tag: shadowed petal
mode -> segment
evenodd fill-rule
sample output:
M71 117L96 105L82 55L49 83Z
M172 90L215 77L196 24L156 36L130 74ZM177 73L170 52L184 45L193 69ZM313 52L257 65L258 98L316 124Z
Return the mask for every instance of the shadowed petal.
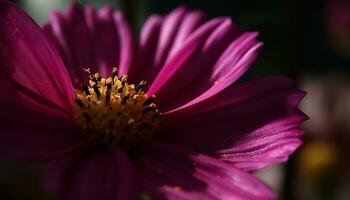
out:
M33 161L39 161L52 160L69 153L76 149L82 144L82 140L77 139L72 137L72 133L64 130L56 130L41 128L35 128L28 126L20 126L16 128L3 126L1 123L0 144L0 150L1 154L6 156L12 159L18 160Z
M70 157L66 157L53 163L51 167L47 171L44 178L44 185L47 191L57 193L59 195L58 199L67 200L74 200L78 199L91 200L97 200L101 199L108 200L114 200L137 199L138 193L137 184L133 168L126 153L116 149L115 147L109 147L104 150L98 150L94 152L89 152L72 154Z
M71 111L71 103L74 98L72 84L65 67L58 53L51 42L46 35L36 23L25 13L15 5L9 2L0 0L0 37L2 38L0 41L0 73L16 82L20 85L29 89L39 96L68 111Z
M165 115L162 131L167 133L164 139L169 142L189 147L199 151L233 163L236 166L248 170L254 170L287 160L289 155L294 152L297 147L301 145L300 137L303 133L299 128L300 124L308 118L298 110L297 106L300 101L304 97L305 93L291 88L292 85L290 80L283 77L276 76L245 83L227 90L207 101L177 113L170 113Z
M143 80L145 78L145 74L144 70L150 70L153 64L154 57L154 53L156 48L160 30L163 19L161 16L155 15L151 15L144 24L140 33L140 35L137 54L131 69L129 74L129 79L135 82L139 80Z
M173 111L164 113L168 117L180 117L194 114L212 110L213 109L242 101L256 96L274 92L277 91L292 88L295 84L292 80L285 76L281 75L271 75L242 83L221 92L201 102L181 109L177 109Z
M58 105L28 88L22 85L16 81L5 75L0 74L0 93L5 95L0 95L0 101L8 106L12 106L12 109L19 109L23 107L27 108L33 111L39 112L47 115L59 117L69 121L73 120L72 118L71 109L67 110ZM30 116L25 116L28 117Z
M55 158L63 154L68 153L81 143L80 135L81 131L79 127L73 122L71 115L66 113L56 105L42 98L27 88L12 84L6 79L1 79L0 75L0 93L8 95L0 95L0 130L0 152L12 158L22 160L45 160Z
M120 44L119 47L120 51L119 56L120 56L119 61L119 65L117 66L119 70L119 73L118 71L120 77L125 74L129 74L130 69L132 60L133 58L133 41L131 29L129 25L121 12L115 12L113 18L114 16L115 25L117 28L118 35L120 40Z
M80 129L71 121L69 121L49 115L34 111L25 107L19 107L0 101L0 108L1 112L0 119L0 126L1 130L0 135L0 153L13 159L20 160L40 161L41 160L51 160L68 153L72 151L79 146L84 141L79 137Z
M195 199L215 200L238 199L254 199L259 200L266 199L275 199L276 197L273 191L253 176L230 165L222 161L200 154L196 154L192 152L175 146L155 142L150 144L142 149L143 154L136 159L137 173L143 188L153 200L158 200L163 199L180 200L184 199L188 200Z
M44 25L44 29L60 49L65 62L76 87L81 87L82 81L86 80L87 76L84 72L82 68L91 68L94 72L98 72L105 76L110 75L113 67L119 68L120 75L128 72L131 64L132 54L132 37L130 28L123 16L119 11L113 11L110 6L106 6L97 11L89 4L83 8L74 3L64 12L56 12L51 15L50 21Z

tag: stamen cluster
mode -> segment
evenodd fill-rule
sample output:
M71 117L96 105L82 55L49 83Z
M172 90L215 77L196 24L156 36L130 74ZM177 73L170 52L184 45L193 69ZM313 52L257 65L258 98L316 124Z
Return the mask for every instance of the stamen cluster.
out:
M127 76L124 75L119 79L117 75L117 69L113 68L112 77L104 78L98 73L91 74L90 69L85 69L89 74L89 85L83 86L83 91L76 91L75 112L75 118L77 122L85 131L86 136L90 139L99 143L112 143L124 148L129 148L142 140L150 138L153 134L158 124L159 112L154 102L155 96L148 97L143 90L146 81L141 81L137 86L127 83Z

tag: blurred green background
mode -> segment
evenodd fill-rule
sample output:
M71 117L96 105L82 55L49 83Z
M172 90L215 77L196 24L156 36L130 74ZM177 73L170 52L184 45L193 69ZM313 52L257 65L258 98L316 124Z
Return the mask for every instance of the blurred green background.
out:
M180 5L186 5L191 9L199 9L204 11L208 14L208 18L219 16L231 16L236 24L244 29L260 32L259 39L264 42L264 47L260 56L249 72L242 79L249 79L268 74L285 74L296 80L299 87L307 91L308 95L300 107L312 118L303 127L306 132L304 139L305 143L290 160L288 163L269 168L257 174L280 193L280 199L291 200L346 200L350 199L350 104L350 90L349 77L350 55L350 0L322 0L314 1L272 0L268 1L262 0L222 0L218 1L208 0L175 1L174 0L80 0L81 5L89 3L99 7L106 4L111 4L116 9L123 10L132 26L136 37L146 18L153 13L165 14ZM40 178L45 166L19 163L0 158L0 200L51 199L50 195L42 192ZM57 9L62 10L71 2L67 0L17 0L16 2L24 9L39 23L45 22L50 11Z

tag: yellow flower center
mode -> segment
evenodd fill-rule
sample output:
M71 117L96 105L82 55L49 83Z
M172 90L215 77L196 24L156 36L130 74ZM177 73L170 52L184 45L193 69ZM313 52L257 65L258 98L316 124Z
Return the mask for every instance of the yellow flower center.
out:
M149 139L154 133L159 121L159 112L154 102L155 96L148 97L143 90L146 82L142 81L136 86L128 83L126 74L120 80L117 76L117 69L113 68L112 77L104 78L98 73L91 74L90 69L85 69L89 74L90 79L88 85L83 86L83 90L76 90L76 99L74 107L75 113L75 120L83 129L86 135L89 139L98 143L111 143L116 144L122 148L129 148L143 140Z

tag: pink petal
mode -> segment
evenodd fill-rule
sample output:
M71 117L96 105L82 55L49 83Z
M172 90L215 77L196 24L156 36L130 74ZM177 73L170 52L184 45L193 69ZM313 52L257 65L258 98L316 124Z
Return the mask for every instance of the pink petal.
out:
M151 80L153 80L156 73L164 63L166 59L168 54L170 51L180 25L182 21L186 11L186 7L179 7L173 11L167 16L164 19L163 23L162 23L158 41L157 46L154 57L154 64L153 62L154 67L148 70L149 72L150 73L146 74L145 80L151 83Z
M73 3L64 13L56 12L51 15L50 21L44 25L44 29L60 49L65 62L69 69L70 75L75 82L75 86L79 88L86 77L86 75L82 69L87 67L96 72L100 72L104 76L110 75L113 67L117 67L120 74L127 73L131 64L132 54L132 39L131 30L129 26L121 13L117 11L113 11L109 6L104 7L97 11L90 5L83 8Z
M258 33L245 33L236 40L232 42L218 60L214 66L213 71L209 79L206 83L209 88L203 93L200 96L183 106L184 107L197 103L218 93L228 87L244 74L249 68L257 56L262 43L258 42L255 39Z
M143 188L154 200L163 199L203 199L207 200L242 199L276 199L275 194L265 185L253 176L230 165L222 161L200 154L195 153L175 146L155 142L142 149L143 154L136 159L137 173Z
M176 98L173 103L168 103L172 105L172 109L168 112L173 112L179 109L182 109L200 102L218 93L228 87L244 74L249 68L257 56L262 43L256 41L257 33L245 33L232 41L222 54L217 58L216 63L212 65L210 69L202 70L204 71L190 72L193 74L200 74L200 76L185 87L189 92L183 95L180 99ZM176 76L172 78L176 81ZM198 73L203 72L205 73Z
M159 75L161 82L157 85L161 88L157 91L158 101L163 111L182 105L186 102L203 93L203 91L207 88L206 83L210 81L210 77L212 72L212 67L228 45L235 38L239 36L240 32L232 23L231 19L225 19L219 26L212 30L209 34L202 38L203 42L196 47L195 52L184 62L180 65L169 65L163 70L169 69L169 71L176 70L173 74L169 74L169 76ZM188 51L189 48L183 48L182 51Z
M197 11L191 12L186 12L186 7L179 7L166 16L164 17L153 15L148 19L142 28L136 62L134 64L135 72L133 68L132 76L133 80L145 80L149 83L152 83L158 72L162 69L172 56L182 45L185 41L195 30L198 27L203 23L203 13Z
M200 11L194 11L190 12L187 12L184 17L182 22L179 27L176 35L171 49L167 57L167 58L171 58L179 49L190 34L198 28L204 21L204 15L205 14Z
M290 88L294 87L294 82L286 76L280 75L273 75L264 77L242 83L231 88L223 91L197 104L181 109L177 109L176 111L172 112L164 113L168 117L181 117L184 115L189 115L203 112L212 110L212 109L221 107L251 98L255 96L261 95L272 92Z
M164 139L169 142L180 145L192 148L196 150L216 157L232 163L237 167L247 170L254 170L287 160L289 155L293 153L297 147L301 145L300 137L303 133L299 128L300 124L308 118L296 108L298 104L306 93L291 88L291 84L290 80L280 77L268 77L252 82L245 83L232 88L197 105L179 112L170 113L165 115L165 120L161 131L167 133Z
M45 187L48 192L53 192L57 195L58 199L71 200L79 199L90 200L100 200L98 199L112 200L137 199L138 193L138 189L134 171L127 154L111 146L105 149L96 150L95 152L88 152L84 154L77 154L55 161L47 171L44 178L44 183Z
M189 36L183 44L181 49L178 50L176 54L167 61L166 65L162 67L160 71L150 87L149 91L147 92L149 95L153 95L179 70L179 68L183 66L185 62L187 62L190 57L203 45L206 39L210 34L213 31L221 24L226 20L221 18L216 18L207 22L202 25L195 31Z
M51 42L36 23L25 13L15 5L9 2L0 0L0 37L2 38L0 42L0 67L1 74L11 79L18 84L32 91L39 96L68 111L71 111L71 103L74 98L72 84L65 67L58 53Z
M175 37L174 42L166 58L160 60L165 60L160 67L156 48L156 53L148 55L148 61L153 59L154 63L150 63L153 67L155 64L157 69L151 68L146 66L143 71L148 75L143 76L148 82L153 80L153 76L155 77L147 93L149 95L156 94L158 103L162 111L165 112L184 108L200 102L218 93L229 86L241 76L250 66L255 59L262 44L256 40L257 33L244 32L234 25L230 19L215 19L202 24L204 14L195 12L187 14L182 18L182 9L177 9L170 16L177 16L170 19L182 20L177 33L171 33L167 41ZM160 30L159 37L161 37L162 27L154 30ZM138 65L148 65L149 61L145 63L138 63ZM164 48L165 52L166 54L169 48ZM157 38L157 33L153 35Z

